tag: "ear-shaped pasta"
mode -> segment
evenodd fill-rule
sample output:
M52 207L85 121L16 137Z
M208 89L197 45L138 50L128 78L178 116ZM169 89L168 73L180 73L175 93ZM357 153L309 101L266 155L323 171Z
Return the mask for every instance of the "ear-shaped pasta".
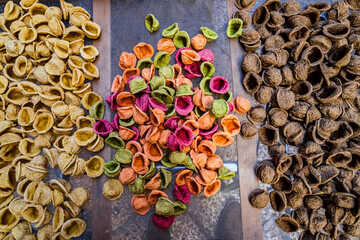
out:
M7 78L3 76L0 76L0 94L2 94L7 90L9 83L9 82Z
M46 166L47 163L45 158L43 156L39 155L38 155L34 157L33 158L31 162L26 164L25 166L25 170L24 177L28 178L30 180L35 181L39 181L43 179L48 173Z
M57 158L59 154L56 148L52 148L50 149L44 148L43 151L43 153L47 161L52 168L55 168L57 165Z
M53 54L51 58L45 65L45 69L48 74L52 75L59 76L64 73L66 69L66 65L62 59L58 57L58 55L57 54Z
M36 80L41 83L43 84L47 84L51 81L51 77L46 71L44 66L36 66L38 67L34 68L33 74L35 79Z
M51 203L51 196L52 190L49 185L46 184L42 182L41 181L38 187L37 187L35 191L33 200L34 202L43 206L45 206Z
M89 159L86 163L85 170L87 175L90 177L94 178L99 177L103 174L104 170L105 160L99 156L93 156L93 157Z
M87 92L89 93L85 93L85 95L83 97L81 102L85 109L89 110L96 102L101 101L102 101L102 99L97 93L91 92Z
M234 140L228 132L220 131L221 132L214 133L212 137L213 142L218 146L223 147L227 146L234 142Z
M11 103L17 105L21 105L25 104L28 100L29 98L21 92L23 91L17 87L13 87L9 89L8 90L4 95L4 100L5 98L6 102Z
M65 181L67 180L61 179L57 179L59 180L53 179L50 182L50 184L51 188L56 189L64 193L64 194L68 194L70 191L72 187L70 182Z
M9 28L11 33L14 34L16 34L20 32L22 28L26 27L26 25L23 21L19 20L16 20L12 22Z
M100 36L101 32L101 27L97 24L91 21L85 21L87 22L83 22L81 27L87 37L91 39L96 39Z
M142 42L138 44L133 48L133 51L136 56L139 60L146 58L150 58L151 59L153 57L154 51L153 47L149 44L147 44L143 42ZM140 67L139 69L141 70Z
M93 80L95 78L99 78L100 74L99 75L99 71L95 64L94 64L90 62L85 62L84 64L83 62L82 69L83 71L86 79L91 80Z
M33 128L39 133L45 133L50 130L53 126L54 124L54 120L53 116L49 113L44 112L44 113L39 114L35 119L33 124Z
M76 205L76 204L71 201L65 201L63 204L66 209L70 214L73 218L75 218L80 214L81 208Z
M115 200L119 198L122 195L123 191L123 186L121 182L119 180L115 179L111 179L104 183L103 188L103 194L106 199L111 200Z
M82 71L76 68L76 69L73 70L72 77L72 85L77 88L81 87L84 83L85 79L85 77Z
M158 30L159 28L159 22L155 17L153 14L148 14L145 19L145 26L150 33L152 33Z
M49 8L45 5L40 3L35 3L37 4L33 4L29 10L30 16L33 17L36 15L44 15L46 11Z
M22 91L25 95L31 95L35 96L36 95L40 92L41 92L41 88L38 85L28 81L21 81L23 82L19 82L17 85Z
M96 134L92 128L90 128L86 127L78 130L74 133L75 141L79 146L86 146L96 139Z
M84 39L80 39L73 41L69 43L70 49L72 54L80 55L80 50L83 46L84 48Z
M45 15L41 14L38 14L32 17L30 22L32 27L36 28L42 25L47 25L49 20Z
M20 2L20 6L25 10L29 10L34 4L38 3L38 0L21 0Z
M60 40L56 42L54 46L54 51L59 58L64 59L68 58L70 53L70 46L68 41L62 40Z
M39 222L42 217L44 213L44 209L43 206L39 205L32 205L28 204L30 205L25 206L21 212L22 217L27 221L33 223Z
M14 65L15 64L6 64L3 70L4 76L9 80L13 82L18 82L22 79L17 75L16 75L13 69Z
M53 231L56 232L61 228L65 221L65 212L63 208L61 207L57 207L54 213L53 219L52 222Z
M60 5L64 19L64 20L68 20L69 18L70 9L75 6L72 5L74 4L69 3L64 0L60 0Z
M83 67L83 63L85 63L85 62L81 57L73 55L71 55L70 57L69 55L68 63L67 61L69 67L70 67L71 70L77 69L81 69Z
M80 146L77 144L76 144L74 136L66 136L63 140L63 145L65 152L69 153L70 154L78 154L80 152L81 146Z
M74 94L81 98L83 98L85 94L91 92L91 85L90 83L86 83L84 84L76 90L73 91Z
M65 197L64 193L57 189L53 190L53 191L51 195L52 200L52 204L56 207L60 205L64 202L65 198ZM56 217L55 218L56 213L56 209L54 215L54 220Z
M70 118L73 123L75 123L78 117L83 116L85 112L84 111L83 109L77 106L73 105L69 105Z
M77 41L75 40L83 39L85 36L84 32L82 30L75 26L70 26L72 27L67 28L64 33L62 39L67 41L70 42Z
M21 7L17 5L12 1L8 1L5 6L4 9L4 16L5 20L10 21L11 21L15 20L19 18L21 14Z
M90 117L91 117L96 120L100 120L104 118L105 108L105 106L103 102L101 101L99 101L92 105L92 106L89 111ZM109 122L105 122L104 121L102 125L101 123L101 130L98 132L106 133L109 128L113 129L112 128ZM106 131L101 131L104 130ZM107 125L105 124L107 123ZM96 124L95 125L96 127Z
M69 193L69 197L77 206L82 207L89 199L89 191L82 187L78 187L74 189Z
M66 28L63 22L57 18L55 17L49 18L48 25L52 32L55 36L60 37L62 36Z
M69 21L70 25L74 26L81 27L82 23L86 21L90 20L90 15L84 8L80 7L73 7L71 8L70 9L70 17Z
M95 46L91 45L87 45L89 46L85 46L80 49L80 53L83 59L87 61L91 62L95 61L96 57L99 55L99 51L98 50Z
M58 159L58 165L60 169L64 175L70 175L74 170L75 165L78 157L77 155L71 155L67 153L63 152L64 153L61 153Z
M33 122L35 119L35 113L32 108L28 107L22 107L18 114L18 124L22 126L28 126L33 123Z
M218 175L215 171L209 170L205 168L201 168L203 169L200 169L199 173L195 178L197 182L205 186L207 186L213 184L216 180Z
M89 127L91 128L95 125L96 121L92 118L88 116L79 116L81 117L77 118L76 123L77 128L80 129L85 127Z
M33 67L33 65L31 61L24 56L20 56L16 58L13 68L13 72L18 76L20 77L24 77L29 74L29 73Z
M215 182L210 185L204 187L204 195L207 197L215 195L220 189L221 185L221 182L218 178Z
M63 225L61 229L61 235L65 238L69 239L74 237L78 237L82 235L86 228L86 224L84 220L77 218L72 218L74 219L67 220Z
M18 223L20 219L21 218L14 215L10 212L9 207L7 207L0 210L0 216L3 221L1 225L1 228L2 232L8 232L15 227Z
M53 6L49 7L48 8L45 12L45 16L49 19L53 18L54 17L60 20L62 20L62 11L59 7ZM35 1L33 0L26 0L29 1Z
M99 135L97 135L96 139L88 145L87 150L91 151L92 152L99 152L104 146L104 139Z

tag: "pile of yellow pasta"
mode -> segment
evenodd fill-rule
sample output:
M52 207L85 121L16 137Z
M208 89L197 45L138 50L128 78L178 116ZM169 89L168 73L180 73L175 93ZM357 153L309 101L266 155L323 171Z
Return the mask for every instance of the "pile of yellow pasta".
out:
M84 44L84 38L97 39L101 32L100 26L91 21L91 15L84 9L60 0L60 7L49 7L34 0L21 0L18 5L11 1L6 2L4 10L0 15L0 26L3 31L0 35L0 124L0 239L58 239L78 237L86 230L86 223L78 218L82 206L89 198L89 193L84 187L72 188L70 183L62 179L58 180L53 179L48 183L43 181L48 174L48 165L52 168L58 166L64 175L80 176L86 173L89 177L100 177L103 171L104 160L97 155L86 161L77 155L84 147L93 152L99 152L104 146L104 140L93 131L94 119L86 114L95 103L102 102L102 98L91 90L91 80L99 78L99 71L93 63L100 52L93 46ZM49 210L50 204L57 207L53 215ZM35 222L35 228L39 228L35 237L31 224ZM70 24L68 28L64 20Z

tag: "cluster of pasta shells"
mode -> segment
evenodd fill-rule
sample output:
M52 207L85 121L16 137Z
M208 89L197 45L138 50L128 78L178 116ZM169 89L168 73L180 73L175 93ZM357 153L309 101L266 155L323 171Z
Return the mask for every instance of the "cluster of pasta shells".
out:
M67 239L80 236L86 230L86 223L78 217L82 207L89 198L89 193L84 187L72 188L68 181L52 179L48 185L44 178L49 175L48 167L54 168L58 166L64 175L80 176L87 173L90 177L99 177L103 172L103 159L97 155L88 161L78 156L83 147L92 152L99 152L104 147L104 140L93 131L95 120L92 114L87 115L87 111L96 103L103 101L101 97L92 91L91 81L100 77L99 71L94 62L100 53L94 45L85 45L85 38L96 39L101 35L101 27L91 20L91 14L83 8L64 1L60 0L60 8L53 6L48 7L37 0L22 0L17 4L8 0L0 17L0 71L0 219L0 238L19 239ZM49 207L51 204L57 208L52 215ZM38 229L35 237L31 223Z

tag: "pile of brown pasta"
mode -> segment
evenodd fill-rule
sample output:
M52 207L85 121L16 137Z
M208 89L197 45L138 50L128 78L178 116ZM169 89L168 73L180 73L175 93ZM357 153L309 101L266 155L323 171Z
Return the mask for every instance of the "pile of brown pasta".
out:
M96 155L87 161L78 156L83 147L92 152L99 152L104 146L104 140L95 133L92 127L95 123L93 106L102 102L102 98L91 90L91 80L99 78L99 71L93 62L100 53L94 46L84 44L85 38L94 39L100 37L101 27L90 20L92 16L84 9L60 0L60 7L49 7L34 0L21 0L19 5L9 0L5 5L4 12L0 14L0 26L2 30L0 34L0 148L0 239L68 239L79 236L86 230L86 222L78 218L82 206L89 200L89 192L83 187L72 188L70 183L62 179L52 179L47 183L44 178L48 175L48 165L52 168L59 167L63 175L79 176L86 173L90 177L99 177L103 172L104 160ZM33 227L37 229L37 234L33 234ZM49 209L56 209L53 213ZM89 109L90 116L86 115Z
M247 52L242 63L242 68L245 73L243 84L246 91L253 94L257 102L266 106L260 105L252 107L247 114L250 124L262 124L258 131L260 142L267 146L270 159L261 161L254 172L260 181L271 186L273 190L269 193L263 189L257 189L250 194L249 199L252 206L260 209L264 208L270 203L273 209L278 212L284 212L286 208L291 208L291 215L283 213L275 221L284 232L294 232L303 229L299 239L349 239L349 236L360 237L360 137L360 98L358 93L360 76L360 10L360 1L350 0L336 2L332 5L326 2L310 4L306 9L302 10L298 2L291 0L281 4L280 0L268 0L254 12L252 19L247 11L253 7L256 1L239 0L234 3L241 10L233 15L244 20L244 27L252 24L254 28L244 30L239 40L241 44ZM297 153L287 155L285 143L297 147Z

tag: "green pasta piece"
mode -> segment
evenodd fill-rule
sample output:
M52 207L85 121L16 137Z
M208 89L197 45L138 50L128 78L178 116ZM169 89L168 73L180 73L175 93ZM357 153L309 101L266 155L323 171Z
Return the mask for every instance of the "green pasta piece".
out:
M158 89L165 89L163 90L167 91L168 94L173 97L175 94L175 89L165 86L162 86Z
M218 97L219 99L223 99L228 102L231 102L233 100L233 96L231 91L230 90L226 93L224 94L219 94Z
M94 104L93 104L89 110L89 113L90 117L98 121L104 118L105 110L105 106L103 102L101 101L99 101Z
M139 177L138 177L133 184L129 184L128 186L130 191L134 194L136 195L139 194L144 194L145 192L144 185L145 187L145 180Z
M240 37L242 34L242 27L243 23L241 19L237 18L232 18L234 19L229 20L226 33L229 38L233 38Z
M137 67L140 71L140 74L144 68L151 68L152 63L153 65L153 60L152 62L151 58L147 57L147 58L140 59L137 64L136 69Z
M131 93L134 94L138 93L146 89L147 88L147 84L145 80L144 79L140 77L135 77L137 78L132 79L129 84L129 88Z
M162 76L153 76L150 81L149 83L151 87L151 88L153 91L157 89L162 86L165 86L165 78Z
M118 133L119 132L111 132L107 138L105 139L105 143L109 146L116 149L124 149L125 147L125 143L120 137Z
M227 180L233 178L235 176L235 172L234 171L230 171L227 167L223 166L218 169L218 179L225 180Z
M163 51L161 51L157 53L154 58L154 64L156 68L161 68L161 67L169 65L171 58L171 57L170 53Z
M212 95L213 93L210 88L209 86L210 84L211 78L209 77L204 77L201 81L199 85L199 89L200 89L204 90L206 95Z
M212 103L209 110L210 113L213 117L218 118L224 117L228 114L229 110L229 107L227 102L223 99L217 99L212 102Z
M218 38L218 34L214 31L206 27L201 27L202 34L204 35L208 43L209 42L210 42L217 39Z
M114 160L122 164L130 164L132 161L133 156L132 152L126 149L119 149L115 154L113 158L114 158Z
M127 119L123 120L119 119L119 124L122 126L128 127L133 125L135 124L135 120L132 118Z
M215 73L215 68L211 62L203 62L200 66L200 71L203 77L212 77Z
M159 88L151 93L151 97L155 99L157 101L163 104L169 104L173 102L174 98L164 89Z
M159 69L159 75L165 78L166 79L173 79L174 77L175 71L173 67L174 66L168 65L164 66Z
M145 18L145 26L147 30L151 33L152 33L159 29L159 22L155 17L153 14L148 14Z
M109 161L105 163L104 167L104 171L105 175L111 178L118 176L120 174L121 168L119 163L115 161Z
M171 183L172 177L172 173L168 170L167 170L164 168L159 168L161 182L160 189L166 189L169 185Z
M183 31L179 31L174 37L173 41L176 48L190 47L190 38L187 32Z
M169 161L173 164L179 165L183 165L185 162L187 158L187 157L186 153L177 151L174 151L170 153L169 157Z
M190 85L182 85L177 89L175 97L184 96L190 96L194 95L194 92L192 90Z
M197 169L190 156L187 156L187 158L184 164L185 167L196 172L198 172Z
M174 38L174 37L179 30L178 23L175 23L171 25L163 30L162 35L165 38L170 38L170 39Z
M162 159L161 160L162 165L163 165L168 168L172 168L178 165L173 163L172 164L169 160L169 158L168 154L164 154Z
M164 197L160 197L157 202L155 206L155 213L158 215L166 217L170 217L174 215L174 206L173 202L169 199Z
M176 115L176 113L174 104L168 104L165 106L169 109L165 112L165 118L167 119L171 117Z
M187 211L187 207L186 204L180 201L174 201L173 204L174 211L174 215L179 215Z
M150 164L149 171L146 173L138 176L141 178L144 179L150 179L155 175L156 171L156 167L155 162L151 161L150 160Z

